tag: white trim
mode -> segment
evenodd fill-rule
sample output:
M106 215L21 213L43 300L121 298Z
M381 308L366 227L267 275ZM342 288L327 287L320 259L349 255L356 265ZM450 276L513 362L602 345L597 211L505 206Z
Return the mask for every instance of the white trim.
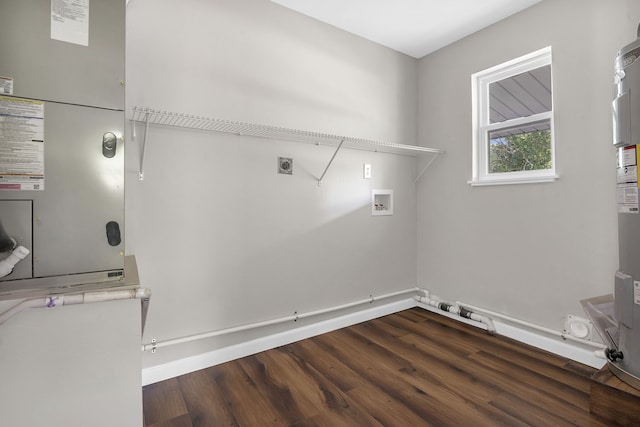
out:
M504 336L534 347L548 351L559 356L567 358L585 364L599 370L607 362L595 356L594 349L581 346L579 344L571 343L558 337L536 333L524 328L509 324L505 321L500 319L492 318L494 324L498 335ZM419 303L418 307L431 311L479 328L486 330L486 325L476 322L438 310L425 304Z
M551 111L530 116L513 119L503 122L491 124L488 116L489 110L488 88L490 84L543 66L552 64L552 50L550 46L473 74L471 78L472 88L472 178L468 183L473 186L482 185L520 184L542 182L552 182L557 178L555 170L556 165L553 99L553 86L552 90L552 107ZM487 132L517 126L522 126L540 121L542 119L548 120L550 125L551 139L551 168L546 170L524 171L500 173L488 173L488 149Z
M498 334L505 336L530 345L550 352L563 357L579 362L597 369L602 368L607 361L595 356L594 348L588 349L584 348L578 345L573 345L568 342L556 337L552 337L535 333L519 327L513 326L494 319Z
M487 186L502 185L521 184L544 183L553 182L560 178L558 175L551 175L549 176L531 177L519 179L512 178L497 180L490 180L490 179L479 181L468 181L467 183L472 186Z
M538 68L545 65L548 65L549 63L546 57L552 53L552 46L548 46L538 50L521 56L476 73L473 74L473 78L481 77L485 79L487 75L495 75L495 80L501 80L521 73L531 69Z
M209 352L142 369L142 382L143 386L213 366L260 352L342 328L415 307L417 302L411 297L391 303L370 308L298 328L267 336Z
M552 121L554 112L550 111L540 113L524 117L520 117L512 119L507 120L502 122L492 123L485 125L482 129L483 133L504 129L516 127L520 127L529 125L533 123L538 123L546 121Z
M142 369L142 386L147 385L213 366L318 335L408 309L418 307L482 329L487 329L484 324L465 319L418 302L413 298L408 298L391 303L370 308L283 332L267 336L235 345ZM605 361L596 357L592 349L587 349L577 344L565 341L560 338L532 332L527 329L509 324L503 320L493 319L498 334L598 369L604 365Z

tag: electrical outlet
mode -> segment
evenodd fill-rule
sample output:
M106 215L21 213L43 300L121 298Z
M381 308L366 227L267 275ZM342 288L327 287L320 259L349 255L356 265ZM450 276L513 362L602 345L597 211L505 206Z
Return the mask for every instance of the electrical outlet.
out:
M371 179L372 175L371 166L371 164L364 164L363 167L363 178L366 179Z
M293 171L293 159L291 158L282 157L278 157L278 173L283 174L287 174L292 175Z

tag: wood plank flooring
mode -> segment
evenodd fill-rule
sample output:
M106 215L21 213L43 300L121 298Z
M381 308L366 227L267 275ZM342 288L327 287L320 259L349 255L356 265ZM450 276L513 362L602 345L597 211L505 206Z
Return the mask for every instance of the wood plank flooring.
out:
M143 392L145 427L254 426L569 426L606 426L589 413L590 378L597 370L502 337L487 335L484 331L418 308L408 310L144 387Z

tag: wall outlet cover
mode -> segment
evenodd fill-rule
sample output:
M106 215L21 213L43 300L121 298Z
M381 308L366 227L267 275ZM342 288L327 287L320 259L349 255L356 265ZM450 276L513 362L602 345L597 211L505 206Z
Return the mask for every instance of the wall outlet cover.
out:
M371 164L364 164L363 167L363 178L366 179L371 179L372 175L372 173Z
M287 174L292 175L293 173L293 160L292 158L282 157L278 157L278 173L283 174Z
M571 335L577 338L591 340L592 336L592 324L588 319L573 315L567 315L565 319L564 324L563 332Z

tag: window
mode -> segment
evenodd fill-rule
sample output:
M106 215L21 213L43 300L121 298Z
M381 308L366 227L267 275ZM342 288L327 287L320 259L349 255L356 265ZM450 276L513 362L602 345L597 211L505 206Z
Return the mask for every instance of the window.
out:
M543 49L489 69L472 75L473 105L473 172L471 185L483 185L525 183L551 181L556 179L554 146L551 47Z

